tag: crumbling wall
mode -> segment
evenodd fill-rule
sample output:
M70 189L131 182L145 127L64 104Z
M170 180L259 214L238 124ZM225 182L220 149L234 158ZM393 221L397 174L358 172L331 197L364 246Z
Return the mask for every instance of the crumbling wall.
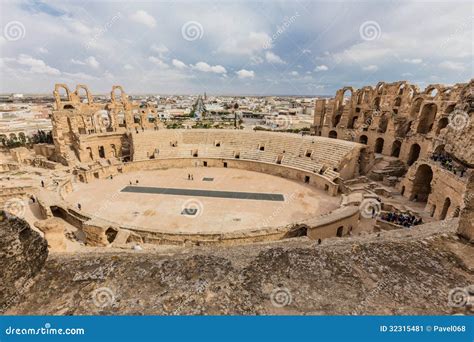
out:
M33 283L33 279L44 266L48 255L47 242L36 231L32 230L27 222L4 212L0 212L0 298L0 313L5 311L18 300L18 299Z

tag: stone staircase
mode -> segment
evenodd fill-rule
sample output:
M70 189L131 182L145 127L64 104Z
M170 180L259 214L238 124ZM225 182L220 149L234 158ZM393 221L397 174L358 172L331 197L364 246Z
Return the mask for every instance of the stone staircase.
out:
M368 173L368 177L372 180L379 181L383 181L389 177L395 177L397 178L402 176L406 173L407 169L406 165L401 161L398 158L385 156L376 157L375 163L371 169Z

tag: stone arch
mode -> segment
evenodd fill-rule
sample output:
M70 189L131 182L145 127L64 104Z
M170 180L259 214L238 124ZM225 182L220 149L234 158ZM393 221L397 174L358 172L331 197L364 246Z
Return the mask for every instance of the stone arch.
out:
M92 148L91 147L87 147L86 149L88 153L90 160L94 160L94 156L92 150Z
M452 105L448 105L445 110L445 114L448 115L454 111L456 104L450 104Z
M118 233L119 232L115 229L111 227L109 227L105 232L106 237L108 242L111 243L114 241Z
M383 93L383 91L385 86L385 82L379 82L376 86L376 92L378 95L382 95Z
M395 140L392 145L391 154L392 157L396 157L398 158L400 154L402 142L399 140Z
M388 115L385 113L380 117L379 121L378 132L381 133L385 133L387 129L389 121Z
M93 102L93 98L87 86L82 84L78 84L76 87L75 92L76 96L80 99L81 97L80 93L82 89L85 93L85 97L87 100L87 104L91 104Z
M410 166L414 164L419 157L421 149L420 145L416 143L414 143L410 148L407 163Z
M374 147L374 152L377 153L382 153L383 151L384 143L384 139L380 137L376 139Z
M436 104L432 103L429 103L424 105L421 111L417 128L417 133L425 134L430 132L433 126L434 122L436 116L437 108Z
M439 145L435 148L434 153L439 154L441 154L445 152L445 144L441 144Z
M394 104L394 106L397 107L401 106L402 100L403 99L399 96L395 99Z
M98 145L98 150L99 158L106 158L105 151L105 150L104 146L100 145L99 147Z
M333 130L329 132L328 137L330 138L337 139L337 132L334 130Z
M439 219L442 220L446 219L447 214L449 209L451 205L451 201L449 197L446 197L445 201L444 202L443 206Z
M118 100L116 96L118 90L120 93L120 102L123 104L129 103L128 102L127 96L122 87L123 86L114 85L112 88L110 95L111 97L111 101L112 103L119 102L116 100Z
M116 148L115 144L111 144L110 146L110 150L109 155L111 158L115 158L117 154L116 149Z
M337 126L340 122L342 115L340 114L338 114L334 116L332 122L332 126L333 128L337 127Z
M362 145L363 144L367 145L368 141L368 137L366 135L362 135L359 137L359 141Z
M413 181L413 185L410 200L415 200L421 202L427 202L429 196L431 192L431 184L433 177L433 172L430 166L426 164L421 164L416 171L415 177Z
M336 234L337 237L342 237L344 232L344 228L343 226L339 226L337 229Z
M55 100L56 106L59 110L61 102L66 101L71 101L71 94L69 89L66 84L55 84L55 87L53 93ZM66 95L61 95L61 90L64 90L65 94Z

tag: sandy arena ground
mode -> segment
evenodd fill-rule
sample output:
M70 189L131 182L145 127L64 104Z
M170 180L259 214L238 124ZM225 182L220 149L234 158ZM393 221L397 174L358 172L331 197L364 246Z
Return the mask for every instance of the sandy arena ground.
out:
M323 191L301 183L265 174L242 170L219 168L189 168L134 172L115 176L113 180L107 179L97 180L89 184L76 184L73 192L66 199L75 206L80 203L85 213L127 226L144 227L158 231L195 233L202 232L228 232L245 229L251 229L282 225L327 213L339 207L340 198L328 195ZM119 192L132 181L135 185L136 179L143 186L194 189L284 194L284 202L202 197L196 197L154 194ZM193 216L180 215L184 207L197 209L197 214ZM203 177L215 178L212 182L202 181ZM188 174L193 174L194 180L187 180Z

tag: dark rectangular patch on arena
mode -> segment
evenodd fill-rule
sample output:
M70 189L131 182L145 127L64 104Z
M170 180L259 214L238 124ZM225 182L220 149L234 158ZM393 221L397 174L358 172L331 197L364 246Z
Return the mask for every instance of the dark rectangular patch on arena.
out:
M205 177L201 180L206 181L212 181L215 179L210 177L209 177Z
M257 193L245 192L221 191L211 190L189 189L171 188L150 187L138 186L127 186L120 191L122 192L151 194L174 195L182 196L205 197L237 199L254 200L277 201L284 201L284 196L281 194Z

